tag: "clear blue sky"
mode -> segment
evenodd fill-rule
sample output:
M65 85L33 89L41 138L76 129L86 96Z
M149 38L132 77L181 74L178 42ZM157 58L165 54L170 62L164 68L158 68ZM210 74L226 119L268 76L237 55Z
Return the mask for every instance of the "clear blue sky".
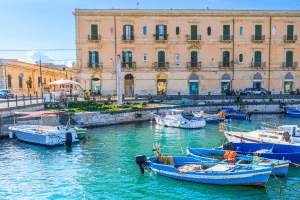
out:
M231 9L254 10L300 10L300 0L207 0L129 0L109 0L105 1L101 0L0 0L0 50L30 50L53 49L75 49L75 18L72 13L77 8L108 9L115 8L137 8L137 2L139 2L138 9L205 9L208 7L211 9ZM75 51L43 51L37 52L33 51L25 52L14 51L16 52L0 51L0 58L9 59L17 59L25 61L37 61L41 57L44 62L48 60L57 60L56 63L69 64L75 61Z

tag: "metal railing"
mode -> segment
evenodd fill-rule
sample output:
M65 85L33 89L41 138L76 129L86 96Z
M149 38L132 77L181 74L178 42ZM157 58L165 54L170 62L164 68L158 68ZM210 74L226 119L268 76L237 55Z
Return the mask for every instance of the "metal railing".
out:
M88 62L87 65L89 68L102 68L103 67L103 63L101 62Z
M266 66L266 62L251 62L251 67L265 67Z
M219 68L229 68L233 66L233 63L229 62L219 62Z
M134 35L122 35L122 40L125 41L130 41L134 40Z
M285 34L284 39L285 42L296 41L297 39L297 35L286 35Z
M265 35L252 35L252 41L254 42L265 41Z
M200 68L201 66L201 62L187 62L187 68Z
M233 35L221 35L221 42L227 42L230 41L228 42L233 41Z
M101 40L101 36L99 35L88 35L88 40Z
M168 34L156 34L158 35L154 34L155 40L158 41L166 41L168 36Z
M295 67L293 68L297 67L297 62L283 62L283 66L284 68L287 67Z
M190 41L200 41L201 39L201 35L185 35L187 36L187 40Z
M136 68L136 62L122 62L121 67L124 68Z
M157 68L169 68L169 62L154 62L154 67Z

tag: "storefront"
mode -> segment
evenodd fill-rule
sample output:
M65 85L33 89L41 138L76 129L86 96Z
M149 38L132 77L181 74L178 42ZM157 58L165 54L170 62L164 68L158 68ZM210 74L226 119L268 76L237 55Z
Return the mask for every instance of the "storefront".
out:
M284 93L291 93L289 92L293 91L293 75L291 73L287 73L284 78Z
M231 78L229 74L225 74L222 76L221 85L221 92L223 95L224 91L225 93L230 91L231 89Z

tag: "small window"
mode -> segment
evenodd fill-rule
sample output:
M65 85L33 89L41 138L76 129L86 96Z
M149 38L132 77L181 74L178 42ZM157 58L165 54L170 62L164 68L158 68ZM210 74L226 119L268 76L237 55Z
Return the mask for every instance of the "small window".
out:
M143 56L143 62L146 63L147 61L147 55L145 53Z
M110 34L114 34L114 27L110 27Z
M243 35L243 27L240 27L240 35Z
M275 27L273 27L272 32L273 35L276 35L277 33L277 28Z
M210 35L211 35L211 27L208 27L207 30L207 34Z
M176 27L176 35L179 35L180 33L180 28L178 27Z
M147 35L147 27L145 25L143 28L143 35Z
M239 62L243 62L243 54L239 54Z
M177 53L175 57L176 63L179 63L180 61L180 55L178 54Z

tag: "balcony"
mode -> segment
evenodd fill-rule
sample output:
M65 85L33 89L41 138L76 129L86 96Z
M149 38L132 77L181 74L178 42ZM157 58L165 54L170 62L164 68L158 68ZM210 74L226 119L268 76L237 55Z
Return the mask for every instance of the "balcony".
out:
M233 40L233 36L231 35L221 35L221 42L226 43L231 43Z
M251 62L251 68L262 68L266 66L266 62Z
M284 40L285 43L295 43L297 40L297 35L285 35Z
M233 67L233 63L229 62L219 62L219 68L224 69L229 69Z
M197 71L201 69L201 62L187 62L187 69L191 71Z
M255 43L261 43L265 41L265 35L252 35L252 42Z
M283 62L283 67L286 68L296 68L297 66L297 62Z
M122 70L127 71L131 71L129 70L135 71L136 69L136 62L122 62L121 65Z
M201 35L186 35L187 37L187 42L190 43L199 43L201 40Z
M168 34L157 34L159 35L154 34L153 36L155 37L155 41L158 43L166 43L167 41Z
M122 41L125 43L132 43L134 40L134 35L122 35Z
M158 71L165 71L163 70L167 71L169 67L169 62L154 62L154 68Z
M99 35L88 35L88 41L91 42L99 42L101 40L101 36Z
M103 67L103 63L101 62L88 62L87 64L88 68L93 68L97 69L98 68L102 68Z

